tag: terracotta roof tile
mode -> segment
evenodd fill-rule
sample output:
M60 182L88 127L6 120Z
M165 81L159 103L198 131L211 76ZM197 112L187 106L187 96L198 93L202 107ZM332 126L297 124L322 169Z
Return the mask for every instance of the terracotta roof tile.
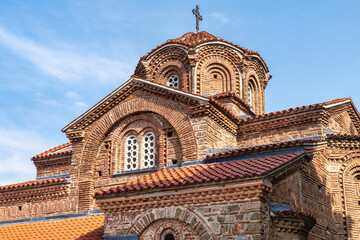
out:
M139 60L141 60L145 59L157 50L164 46L165 46L169 44L181 44L191 48L193 48L204 43L215 42L222 42L230 45L238 49L247 55L255 55L260 58L261 62L265 65L264 66L267 73L269 71L267 66L265 62L261 57L259 53L260 52L250 50L239 46L239 45L234 44L223 39L219 37L217 37L205 31L202 31L198 33L191 32L184 34L182 37L174 39L170 39L161 45L158 46L154 49L149 52L144 56Z
M70 154L72 153L72 148L71 150L72 145L71 142L67 142L69 143L66 143L51 149L46 151L31 158L31 160L33 160L48 157L53 156L57 156L61 155Z
M31 188L49 185L65 183L67 182L67 178L56 178L52 179L36 180L31 181L14 184L3 186L0 187L0 192L10 191L14 190Z
M281 142L277 143L262 145L251 147L235 149L222 152L216 153L209 155L207 155L205 159L210 160L208 159L236 156L244 154L260 152L291 147L301 146L305 144L309 144L313 143L322 142L325 140L323 139L304 139L302 140L298 140Z
M29 223L12 225L0 226L0 238L4 240L45 240L60 239L69 240L73 239L82 240L101 240L104 232L104 215L96 215L96 216L77 218L55 221L49 221Z
M312 110L324 107L330 105L343 102L347 100L351 100L351 98L338 98L340 99L336 99L329 101L315 104L304 106L293 108L288 109L274 112L271 112L266 114L258 115L251 117L239 119L240 124L241 123L245 123L254 121L261 120L273 117L275 117L283 115L297 112L301 112L309 110Z
M262 176L289 162L298 158L304 154L300 153L293 153L284 155L259 158L255 159L242 160L210 164L201 164L193 166L167 169L163 169L145 176L133 181L119 185L118 187L96 193L95 196L102 196L115 193L121 193L145 190L156 189L196 184L207 182L213 182L224 181L234 179L241 179Z
M223 92L225 93L220 93L210 97L212 99L220 99L229 97L233 97L235 99L248 110L251 111L251 105L250 105L245 101L238 96L238 95L233 92Z

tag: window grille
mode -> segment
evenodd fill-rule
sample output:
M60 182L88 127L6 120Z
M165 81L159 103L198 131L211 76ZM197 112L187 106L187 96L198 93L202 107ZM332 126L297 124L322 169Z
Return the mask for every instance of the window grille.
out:
M126 161L125 162L125 170L133 170L138 169L138 142L136 136L132 135L133 136L129 136L126 140L125 149L125 157Z
M179 80L178 76L174 75L172 75L168 78L167 84L169 87L176 88L176 90L179 86Z
M155 135L151 132L147 133L146 133L143 139L143 151L142 149L143 155L143 168L149 168L154 166L155 162Z

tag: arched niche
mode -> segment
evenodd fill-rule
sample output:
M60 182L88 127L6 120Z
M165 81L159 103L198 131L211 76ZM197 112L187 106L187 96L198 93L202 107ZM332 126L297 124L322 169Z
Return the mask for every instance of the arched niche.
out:
M175 240L186 240L187 238L196 239L200 239L200 235L204 239L215 240L216 236L211 229L202 218L202 217L193 211L183 207L168 207L164 208L153 209L143 214L137 218L135 222L129 230L127 234L138 235L140 240L150 239L159 240L163 240L166 234L170 233L174 236Z
M360 239L360 152L355 152L357 153L352 153L345 157L344 161L340 169L339 175L340 185L342 192L343 213L344 219L344 228L347 233L348 239Z

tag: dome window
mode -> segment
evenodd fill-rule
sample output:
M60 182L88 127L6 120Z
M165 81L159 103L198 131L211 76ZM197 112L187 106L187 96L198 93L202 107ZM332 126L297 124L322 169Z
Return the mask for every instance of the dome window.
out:
M167 84L169 87L176 88L176 89L179 88L179 77L175 75L172 75L168 78L167 83Z

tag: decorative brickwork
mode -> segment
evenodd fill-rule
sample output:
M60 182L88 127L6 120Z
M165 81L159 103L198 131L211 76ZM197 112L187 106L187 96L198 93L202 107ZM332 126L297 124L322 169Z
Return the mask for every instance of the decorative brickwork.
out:
M233 236L247 236L251 239L261 239L268 226L266 225L267 221L263 222L261 221L267 217L260 217L267 211L261 198L262 194L253 194L253 190L265 193L269 191L269 188L264 186L261 182L241 183L226 185L226 188L220 185L202 187L194 191L194 189L181 189L180 191L160 192L147 194L148 201L139 195L118 196L114 198L101 198L98 202L102 210L106 213L105 226L105 235L139 235L141 239L159 239L158 236L162 234L164 230L168 229L174 233L181 232L176 236L180 239L217 239L221 236L224 239L233 239ZM221 191L221 196L218 192Z
M58 179L54 179L31 181L24 183L5 186L0 188L0 221L14 219L36 217L47 215L52 215L62 213L71 213L75 211L76 203L76 198L69 198L69 182L64 178L60 178Z
M104 232L105 239L126 238L145 240L173 238L177 240L239 239L243 240L282 239L347 239L354 240L360 238L360 115L350 98L343 98L321 103L265 114L265 89L271 76L265 63L258 53L238 46L205 32L186 34L179 38L169 40L141 58L131 78L63 129L70 142L35 156L31 159L36 166L38 180L0 187L0 221L7 220L60 215L65 213L88 214L90 210L101 209L105 214L104 225L81 237L99 239ZM285 210L273 210L277 206L288 206ZM63 236L78 236L79 231Z
M179 79L179 89L188 92L204 95L226 92L233 92L243 100L249 103L248 94L248 85L251 84L253 88L253 93L252 110L256 113L261 114L265 112L264 95L264 90L268 81L271 77L265 73L269 72L259 53L245 49L214 36L206 32L201 32L196 34L192 33L186 34L180 38L171 40L153 50L145 56L140 59L135 71L134 75L165 85L169 76L176 75Z

